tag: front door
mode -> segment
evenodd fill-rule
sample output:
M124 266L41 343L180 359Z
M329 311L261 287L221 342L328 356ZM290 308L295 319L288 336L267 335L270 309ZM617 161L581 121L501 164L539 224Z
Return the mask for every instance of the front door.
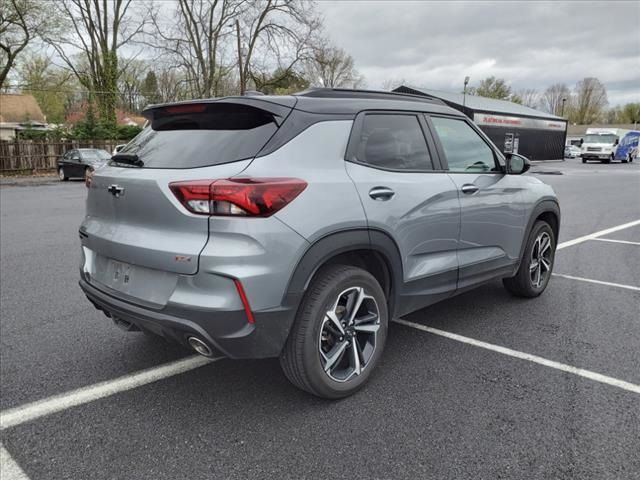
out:
M456 288L458 262L456 253L460 219L460 207L456 185L441 168L430 136L425 136L426 122L421 114L381 112L365 112L356 118L347 153L347 171L357 188L370 228L385 232L395 241L402 259L404 285L399 289L401 297L395 313L399 315L415 310L453 294Z
M522 182L516 176L506 175L500 165L497 153L483 134L469 122L463 119L431 115L430 121L434 131L436 144L441 156L446 161L450 177L457 187L461 205L461 226L458 252L459 272L458 289L464 289L493 278L510 274L519 260L520 251L525 231L525 212L523 204Z
M80 177L84 176L84 164L82 166L80 153L76 150L74 150L70 158L68 163L69 167L68 176L73 177Z

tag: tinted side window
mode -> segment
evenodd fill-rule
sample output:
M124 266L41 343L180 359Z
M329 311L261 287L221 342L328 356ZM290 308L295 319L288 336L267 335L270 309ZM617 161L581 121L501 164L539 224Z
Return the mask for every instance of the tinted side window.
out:
M495 159L493 151L477 133L463 120L438 117L432 117L431 119L444 151L448 164L449 170L453 172L482 172L495 170Z
M359 162L376 167L397 170L432 170L433 166L424 135L418 119L416 115L386 114L367 114L364 118L361 134L356 154L356 158Z

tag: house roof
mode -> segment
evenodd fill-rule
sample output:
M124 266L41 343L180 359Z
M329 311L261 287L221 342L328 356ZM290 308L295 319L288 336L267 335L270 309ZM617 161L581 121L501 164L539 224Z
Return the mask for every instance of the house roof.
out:
M411 86L402 85L393 91L398 91L428 95L459 106L465 105L470 110L513 115L566 121L567 119L508 101L489 98L473 95L441 91Z
M0 94L0 122L11 122L16 123L33 122L46 123L46 118L42 112L36 100L32 95L14 94Z

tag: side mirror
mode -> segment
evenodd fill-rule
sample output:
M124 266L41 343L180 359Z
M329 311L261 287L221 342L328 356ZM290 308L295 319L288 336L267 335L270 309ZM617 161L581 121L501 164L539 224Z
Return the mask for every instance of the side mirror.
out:
M582 146L584 142L584 140L582 139L580 139L579 145Z
M529 170L531 165L529 159L521 155L517 154L508 154L506 157L506 173L516 175L522 174Z
M616 138L616 139L613 145L615 146L619 144L619 139Z

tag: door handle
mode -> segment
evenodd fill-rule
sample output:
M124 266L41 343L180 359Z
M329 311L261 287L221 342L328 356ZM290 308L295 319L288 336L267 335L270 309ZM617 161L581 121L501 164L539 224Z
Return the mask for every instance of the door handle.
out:
M390 199L396 194L393 190L387 187L373 187L369 192L369 196L373 199L377 201L385 201Z
M472 194L478 191L479 187L473 184L465 184L461 187L461 191L465 194Z

